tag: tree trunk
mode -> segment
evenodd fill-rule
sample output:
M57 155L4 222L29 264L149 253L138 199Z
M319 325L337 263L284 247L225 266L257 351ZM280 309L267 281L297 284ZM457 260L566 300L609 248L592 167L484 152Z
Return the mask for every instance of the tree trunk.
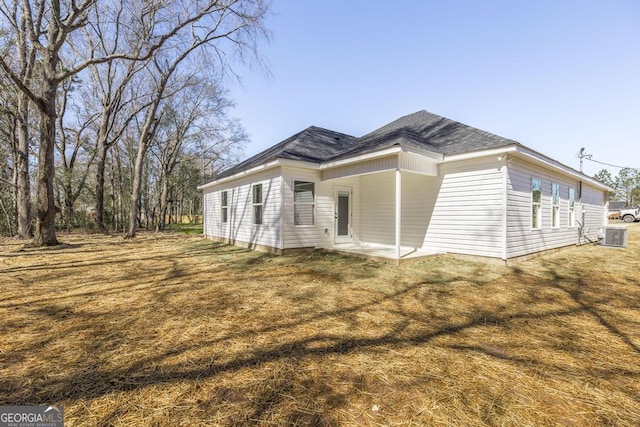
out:
M139 204L141 192L144 161L147 149L147 145L145 141L140 141L138 148L135 164L132 186L132 196L130 213L129 218L129 229L125 237L129 239L136 237L136 233L138 218L140 213Z
M67 232L68 233L70 234L73 226L73 222L74 212L73 202L70 198L66 197L65 196L65 201L64 214Z
M55 84L50 84L45 94L46 110L41 113L39 159L37 178L37 210L36 227L34 241L35 245L45 245L50 246L58 244L55 227L55 217L57 210L54 197L54 157L56 130L56 104L55 100L56 92L56 88ZM51 83L45 81L44 84Z
M104 222L104 193L105 171L107 152L107 146L99 136L98 141L98 148L96 168L96 182L95 195L96 199L95 204L96 212L96 216L95 220L97 229L101 231L105 229Z
M28 239L33 237L31 217L30 178L29 171L29 141L28 118L28 100L25 94L19 94L18 99L18 145L16 162L17 176L16 198L17 230L18 237L22 239Z
M160 230L164 230L166 221L167 214L168 198L169 189L168 188L167 176L162 177L162 183L160 197L159 213L158 228Z

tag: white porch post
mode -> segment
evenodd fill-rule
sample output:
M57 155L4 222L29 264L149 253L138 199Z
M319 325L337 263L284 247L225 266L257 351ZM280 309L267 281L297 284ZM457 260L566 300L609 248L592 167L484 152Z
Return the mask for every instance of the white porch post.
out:
M401 173L400 168L396 168L395 179L396 188L395 195L395 236L396 254L396 258L399 260L401 256Z

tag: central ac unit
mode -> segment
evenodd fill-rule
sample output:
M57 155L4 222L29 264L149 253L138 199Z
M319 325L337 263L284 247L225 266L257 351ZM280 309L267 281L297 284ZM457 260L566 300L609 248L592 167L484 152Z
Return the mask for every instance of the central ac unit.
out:
M615 247L626 248L627 238L627 228L622 228L606 227L604 235L604 239L602 243L603 246L608 246Z

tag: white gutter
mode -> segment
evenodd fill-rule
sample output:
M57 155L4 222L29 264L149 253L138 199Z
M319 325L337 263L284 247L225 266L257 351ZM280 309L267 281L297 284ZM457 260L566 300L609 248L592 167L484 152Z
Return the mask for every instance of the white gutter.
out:
M473 152L456 155L445 156L444 163L465 160L474 159L489 156L508 154L528 160L543 166L553 168L560 171L564 174L583 182L587 182L591 185L599 188L603 190L614 191L611 188L577 171L572 168L554 160L540 153L518 144L515 144L501 148Z
M272 161L202 185L196 188L202 190L239 178L280 166L295 167L316 170L323 170L383 157L404 152L419 155L443 163L473 159L490 156L498 156L506 154L512 154L526 159L538 164L558 170L567 175L603 190L613 191L613 189L589 177L578 172L573 169L542 154L515 143L505 147L448 156L430 152L422 152L404 149L400 146L396 146L386 149L343 159L318 164L313 162L285 159L277 159Z
M440 154L426 151L420 151L410 150L399 146L395 146L384 150L376 151L369 153L334 161L322 163L319 165L320 170L328 169L345 165L374 159L400 153L405 153L412 154L424 157L437 162L441 162L444 160L444 156Z
M360 162L390 155L402 152L402 148L398 146L394 146L394 147L379 151L375 151L370 153L364 154L357 156L339 160L324 163L320 164L320 170L342 166L347 164Z
M505 154L502 159L502 176L503 182L502 187L503 197L502 204L503 202L502 223L502 230L503 234L502 245L502 258L505 262L507 260L508 250L508 156Z
M602 190L613 191L613 189L604 184L599 182L596 180L573 169L542 154L528 148L520 146L517 151L517 154L536 163L549 167L559 169L566 175L568 175L580 181L586 182Z
M397 168L395 172L395 239L395 243L396 257L399 261L401 257L401 220L402 216L401 212L402 200L402 176L400 168Z
M206 183L197 187L198 190L203 190L235 179L253 174L277 167L282 166L298 167L308 169L318 169L319 165L315 163L311 162L302 161L286 159L277 159L270 162L262 164L223 178Z
M454 155L445 155L443 163L473 159L490 156L500 156L504 154L511 153L517 151L517 145L512 145L504 147L495 149L472 152Z

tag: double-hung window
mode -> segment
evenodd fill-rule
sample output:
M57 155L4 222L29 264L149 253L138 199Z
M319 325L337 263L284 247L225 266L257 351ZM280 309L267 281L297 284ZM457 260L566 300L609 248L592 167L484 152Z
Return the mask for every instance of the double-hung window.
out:
M228 192L226 191L222 191L221 194L221 218L223 223L227 223L228 221Z
M568 219L569 227L575 227L576 223L575 208L575 190L573 187L569 187L568 191L569 213Z
M552 228L558 228L560 225L560 186L556 183L552 183Z
M312 182L298 181L294 181L294 225L299 226L314 225L315 195L315 184Z
M541 207L542 191L542 180L533 176L532 181L531 189L532 211L532 229L542 229L542 211Z
M255 184L252 188L253 217L253 225L262 225L263 221L263 203L262 184Z

